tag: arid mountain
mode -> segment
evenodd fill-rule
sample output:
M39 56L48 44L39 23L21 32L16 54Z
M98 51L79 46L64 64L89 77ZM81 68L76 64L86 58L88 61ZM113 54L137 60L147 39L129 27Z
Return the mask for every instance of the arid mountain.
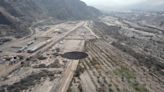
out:
M87 6L85 3L79 0L0 0L0 25L7 25L7 26L16 28L18 30L26 28L33 22L51 17L55 18L56 19L62 19L60 20L71 19L75 20L84 19L88 19L93 18L101 14L98 10L92 7Z
M38 6L47 11L45 12L49 14L49 15L59 19L87 19L93 17L94 17L101 14L98 10L92 7L87 6L85 3L79 0L32 0L35 1Z

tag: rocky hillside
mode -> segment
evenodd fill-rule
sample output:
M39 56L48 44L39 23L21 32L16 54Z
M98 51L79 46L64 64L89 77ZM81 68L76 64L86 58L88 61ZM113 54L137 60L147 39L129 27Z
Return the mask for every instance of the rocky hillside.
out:
M56 18L54 19L59 19L63 20L67 19L75 20L84 19L88 19L96 17L101 14L98 10L92 7L87 6L85 3L79 0L0 0L0 28L1 28L2 25L8 26L14 28L15 28L18 30L26 28L33 22L51 17ZM2 32L0 31L0 36Z
M100 12L96 9L92 7L87 6L85 3L79 0L32 0L35 1L37 5L46 11L49 15L59 19L86 19L97 16L98 15L100 15Z

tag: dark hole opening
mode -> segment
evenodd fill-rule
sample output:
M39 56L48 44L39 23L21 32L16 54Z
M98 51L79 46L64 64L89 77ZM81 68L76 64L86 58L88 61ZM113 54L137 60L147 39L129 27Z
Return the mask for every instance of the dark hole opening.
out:
M84 52L81 52L76 51L72 52L67 52L62 55L63 58L72 59L76 60L83 59L89 56L88 55L88 54Z

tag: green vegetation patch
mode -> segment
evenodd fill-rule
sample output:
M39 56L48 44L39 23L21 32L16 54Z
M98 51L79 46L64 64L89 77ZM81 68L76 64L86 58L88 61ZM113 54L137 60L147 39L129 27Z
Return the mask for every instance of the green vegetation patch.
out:
M136 91L137 92L149 92L145 87L144 85L139 85L141 84L135 85L134 84L132 85L133 87Z
M124 80L128 81L130 87L131 87L137 92L149 92L144 85L140 84L136 81L136 77L134 76L136 76L134 72L125 67L122 67L119 69L114 70L114 73L122 78L123 81L126 81Z
M127 79L128 80L134 80L135 79L135 75L134 72L131 71L127 68L123 67L120 69L116 69L114 72L115 74L121 76L119 77L123 77Z

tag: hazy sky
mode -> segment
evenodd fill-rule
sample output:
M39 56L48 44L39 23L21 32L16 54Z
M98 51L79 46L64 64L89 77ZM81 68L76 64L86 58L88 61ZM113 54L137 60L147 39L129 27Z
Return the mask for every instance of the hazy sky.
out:
M125 6L134 4L146 1L144 0L81 0L83 1L90 5L101 5L113 7L116 6Z
M140 5L145 6L143 5L148 6L146 5L154 7L164 4L164 0L80 0L85 2L89 5L94 6L99 8L104 7L102 8L106 7L107 9L108 7L112 8L110 7L115 8L119 8L131 6L139 4ZM138 7L140 7L139 5Z

